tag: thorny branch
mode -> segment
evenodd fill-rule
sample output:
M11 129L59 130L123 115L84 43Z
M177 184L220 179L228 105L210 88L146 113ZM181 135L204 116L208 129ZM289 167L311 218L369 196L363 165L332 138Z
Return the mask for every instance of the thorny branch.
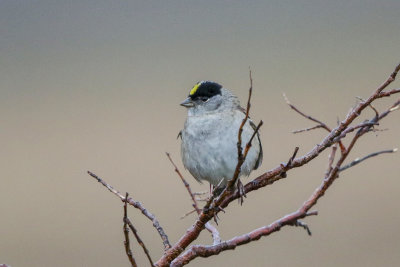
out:
M240 173L240 169L251 146L251 142L246 144L244 151L242 147L241 132L249 116L252 87L252 79L250 70L250 86L246 112L238 133L238 162L234 176L219 196L211 196L205 205L194 223L172 247L167 241L166 250L154 266L183 266L198 257L207 257L218 254L223 251L233 249L238 246L252 242L278 231L285 226L299 226L303 228L310 234L310 230L306 224L300 220L312 215L317 215L317 211L309 211L325 193L327 190L338 177L341 172L369 158L385 153L393 153L396 149L372 153L360 159L355 160L342 167L344 162L360 137L369 132L375 131L374 127L378 126L380 121L390 113L400 108L400 99L381 114L370 104L379 98L388 97L400 93L400 89L395 89L384 91L395 79L400 69L400 63L384 83L375 90L366 100L362 100L353 108L349 111L345 119L338 123L337 127L332 129L321 121L301 111L285 98L287 103L291 108L302 116L316 123L316 126L296 131L303 132L323 127L329 133L322 141L305 154L296 158L298 147L285 165L281 164L247 183L243 188L243 193L248 193L259 189L287 177L286 173L295 168L301 167L320 155L324 150L331 149L328 159L328 166L321 184L301 206L294 212L280 218L269 225L263 226L248 233L211 245L196 245L188 246L196 239L206 226L208 222L233 201L241 196L240 192L233 190ZM375 112L375 117L355 125L351 125L361 114L366 107L371 107ZM123 201L125 197L95 175L89 172L91 176L95 178ZM349 133L354 133L348 146L346 148L342 141ZM138 208L137 202L128 199L129 203ZM340 147L340 153L335 163L337 147ZM146 215L141 205L144 214L153 221L155 217ZM254 136L262 123L262 121L255 131ZM193 193L188 190L189 194L194 197Z

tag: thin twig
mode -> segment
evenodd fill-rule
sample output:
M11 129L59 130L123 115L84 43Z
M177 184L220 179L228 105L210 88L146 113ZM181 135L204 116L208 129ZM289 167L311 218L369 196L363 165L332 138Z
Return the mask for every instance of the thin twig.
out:
M319 124L318 125L311 127L297 130L293 130L292 133L295 134L309 131L320 128L323 128L323 126Z
M165 251L171 247L168 238L160 224L154 215L145 208L141 203L136 201L131 198L126 199L121 193L95 174L89 171L86 172L90 175L90 176L94 178L111 192L120 198L122 202L126 201L131 205L136 208L140 210L144 216L151 220L155 229L156 229L160 236L163 242L164 248Z
M344 166L339 169L339 172L341 172L362 162L363 161L372 157L378 156L378 155L386 153L393 153L397 152L398 149L396 148L393 149L380 151L369 154L361 158L357 158L348 164Z
M328 161L328 165L327 170L325 175L328 176L329 174L332 170L332 166L334 161L337 148L337 147L336 143L332 148L330 155L329 153Z
M148 250L142 240L138 234L136 229L133 225L129 218L127 216L125 220L125 217L124 219L128 225L135 237L138 243L142 248L148 259L151 266L155 266L154 265Z
M243 157L245 161L245 158L246 160L249 151L252 145L252 142L254 138L258 133L260 128L263 124L263 121L261 120L254 131L251 137L247 143L245 149Z
M283 226L288 225L293 225L293 222L301 218L304 218L309 216L316 215L315 211L310 213L305 213L300 216L296 213L290 214L278 220L267 226L263 226L248 233L238 236L226 241L222 242L221 244L209 246L199 245L195 245L191 246L188 250L171 262L171 267L179 267L187 264L194 259L198 257L208 257L212 255L217 255L223 251L235 249L238 246L246 244L253 241L259 240L261 236L266 236L272 233L280 230Z
M299 114L305 118L317 123L319 126L318 128L322 128L329 132L333 131L332 130L331 128L321 121L309 115L308 115L301 111L295 106L290 102L285 93L283 93L283 98L284 96L285 101L289 107ZM342 152L346 151L345 150L345 148L342 142L340 141L339 140L339 145L341 149ZM317 127L314 127L315 130Z
M231 190L236 182L237 177L238 177L240 172L240 168L242 164L241 162L245 160L243 155L242 144L242 136L243 128L249 118L249 114L251 105L251 98L253 86L252 83L252 74L250 69L249 73L250 85L248 96L248 99L246 109L245 116L242 121L238 131L238 140L237 144L238 158L238 163L233 177L232 180L236 180L228 184Z
M369 105L369 106L374 112L377 118L379 116L379 112L378 111L372 104L371 102ZM366 101L362 98L358 96L356 98L361 101L363 102Z
M176 172L181 179L189 194L193 202L194 211L196 211L198 215L201 213L201 209L198 206L197 199L196 201L195 195L192 191L188 182L186 181L176 165L173 161L169 153L167 151L166 154L169 160L174 167ZM221 239L218 231L215 226L208 222L205 226L207 230L211 233L213 240L213 244L217 244L221 242ZM189 214L193 213L194 212L189 212L183 217L185 217Z
M382 97L388 97L394 94L399 93L400 93L400 89L392 89L392 90L385 92L381 92L380 95Z
M341 133L342 134L338 136L334 139L335 141L338 140L343 139L347 134L354 131L354 130L362 128L368 126L375 126L380 124L376 121L377 117L375 117L370 120L351 127L349 127Z
M125 239L124 244L126 253L130 262L133 267L137 267L137 264L133 256L133 254L130 247L129 233L129 229L127 225L127 203L126 199L128 198L128 193L126 193L126 195L124 203L124 214L123 223L124 221L123 230Z
M182 216L181 215L180 219L184 219L185 218L191 214L195 213L197 211L194 209L186 213Z
M110 185L103 180L95 174L90 171L87 171L88 174L94 178L105 187L111 192L117 196L124 202L125 202L125 198L119 191L115 189Z
M194 209L195 209L198 214L201 212L201 209L199 209L197 201L194 194L193 193L188 182L186 181L181 173L174 162L173 161L169 153L167 152L166 151L166 155L171 163L174 167L175 172L177 173L187 190L192 200Z

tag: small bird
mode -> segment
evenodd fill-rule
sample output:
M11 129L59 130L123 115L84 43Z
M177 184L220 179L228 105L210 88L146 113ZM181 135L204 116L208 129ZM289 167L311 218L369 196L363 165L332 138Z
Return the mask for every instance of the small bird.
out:
M238 135L239 128L245 116L245 111L240 105L238 98L229 91L219 84L211 81L201 81L194 85L190 92L188 97L180 104L188 109L188 116L185 122L184 127L179 134L182 140L181 147L181 155L184 166L194 177L199 182L206 180L213 186L225 187L227 183L233 177L238 160L238 153L237 149ZM252 141L252 146L249 151L245 161L241 168L240 176L243 175L249 176L252 170L256 169L261 165L263 154L260 138L258 132L257 135ZM249 118L243 128L242 137L242 147L244 147L250 139L254 132L256 127Z

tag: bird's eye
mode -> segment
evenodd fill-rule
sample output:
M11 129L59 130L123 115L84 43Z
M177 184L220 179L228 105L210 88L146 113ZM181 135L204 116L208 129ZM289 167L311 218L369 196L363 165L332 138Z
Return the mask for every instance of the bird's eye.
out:
M201 97L201 101L204 102L208 102L210 98L206 97Z

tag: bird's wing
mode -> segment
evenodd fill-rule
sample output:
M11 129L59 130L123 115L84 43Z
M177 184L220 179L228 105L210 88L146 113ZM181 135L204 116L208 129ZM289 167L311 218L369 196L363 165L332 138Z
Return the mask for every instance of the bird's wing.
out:
M261 142L259 132L257 132L257 138L259 142L259 149L260 149L257 160L255 166L254 170L255 169L256 169L261 165L263 157L263 151ZM254 131L255 131L257 127L253 122L254 121L249 120L249 122Z
M261 165L263 157L263 151L261 142L259 132L257 132L257 138L259 142L259 149L260 149L258 157L256 162L254 170L255 169L256 169ZM249 117L249 122L254 131L255 131L257 127L251 119ZM242 113L246 114L246 110L240 106L239 109Z

